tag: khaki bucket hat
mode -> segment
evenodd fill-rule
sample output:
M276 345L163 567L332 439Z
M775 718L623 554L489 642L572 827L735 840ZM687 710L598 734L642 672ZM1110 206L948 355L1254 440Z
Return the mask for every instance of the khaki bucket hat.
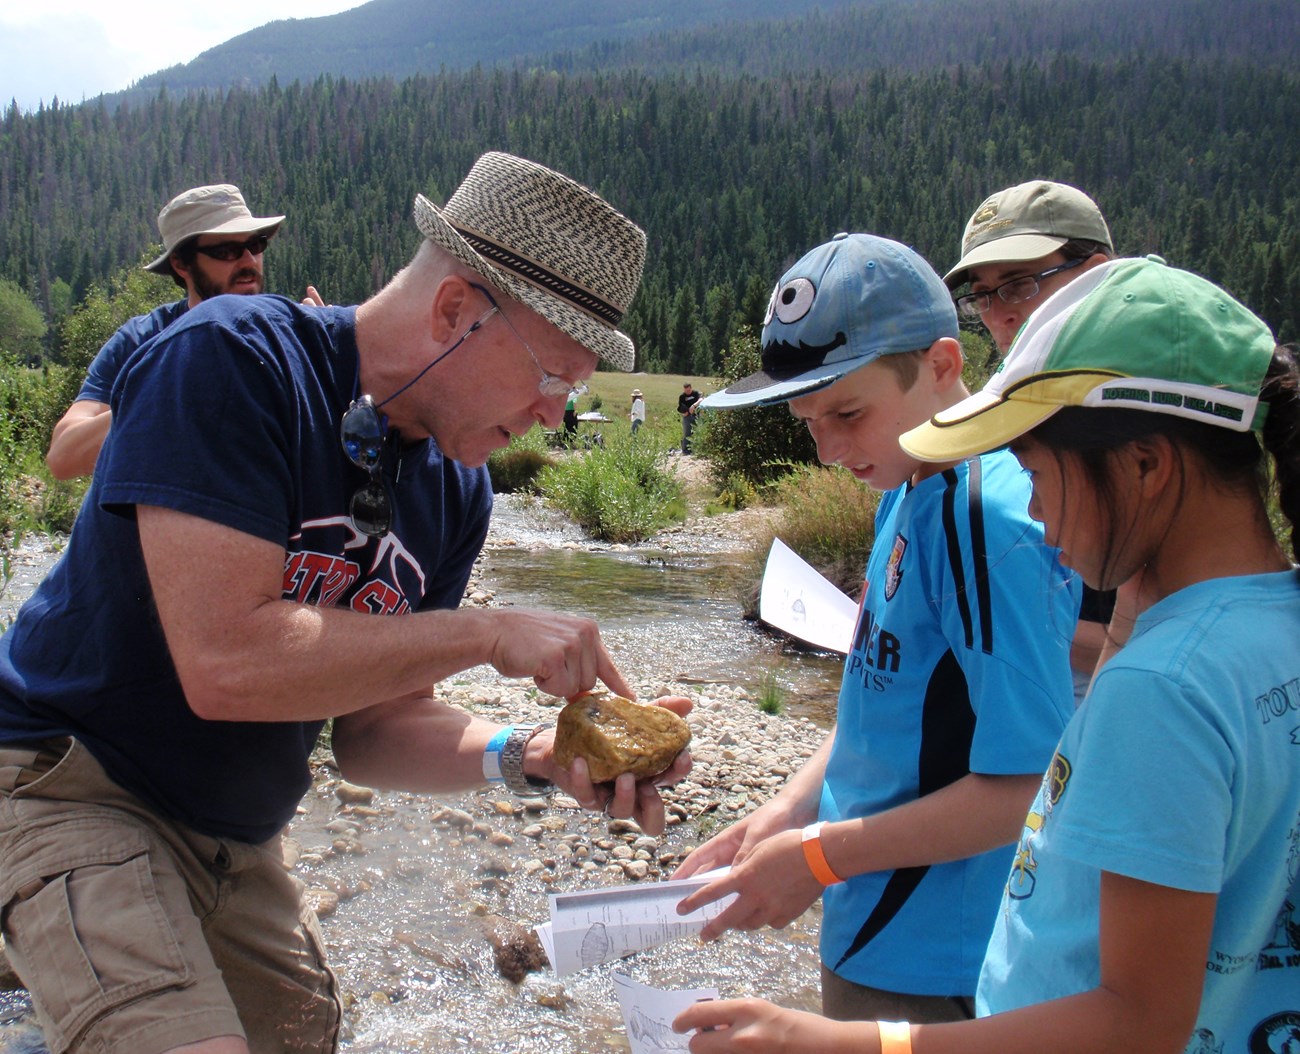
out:
M253 217L238 187L227 184L200 186L184 191L168 202L158 214L157 222L164 246L164 252L144 268L158 274L175 274L168 260L171 253L190 239L206 234L244 234L263 233L273 235L286 216Z
M415 223L424 236L445 249L508 295L528 306L591 351L621 370L630 371L635 363L633 341L617 329L640 285L647 239L642 229L589 189L542 165L502 152L489 152L480 157L445 206L440 209L420 194L414 204Z

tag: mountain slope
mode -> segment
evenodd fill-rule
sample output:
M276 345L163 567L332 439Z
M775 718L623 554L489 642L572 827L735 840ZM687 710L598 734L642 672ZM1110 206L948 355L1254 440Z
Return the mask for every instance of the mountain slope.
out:
M1139 56L1192 60L1240 60L1271 67L1291 67L1300 56L1300 5L1293 0L1190 0L1174 5L1132 0L782 0L556 0L544 5L522 0L481 0L471 7L451 0L372 0L362 6L333 16L273 22L209 50L188 64L155 73L109 101L144 102L165 87L171 94L261 87L275 77L282 86L327 75L355 80L390 76L397 81L413 75L502 64L583 73L633 68L655 74L702 71L763 76L819 70L840 75L879 69L920 70L997 62L1043 61L1056 54L1107 62Z
M375 0L333 16L277 21L241 35L198 56L194 61L143 78L130 94L153 93L165 85L170 92L259 86L275 75L280 82L311 81L324 74L357 78L390 76L396 79L440 70L499 64L525 56L539 56L586 47L596 42L620 42L717 23L729 25L794 16L814 9L831 10L845 6L853 0L578 0L552 0L544 5L525 0L482 0L470 6L453 0Z

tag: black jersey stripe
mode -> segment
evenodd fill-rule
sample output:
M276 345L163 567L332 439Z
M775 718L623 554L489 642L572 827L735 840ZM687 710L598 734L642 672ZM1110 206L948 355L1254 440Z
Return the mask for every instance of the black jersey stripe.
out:
M974 646L974 632L970 607L966 591L965 576L959 534L957 529L955 508L958 477L954 469L947 469L941 474L946 484L942 502L942 518L949 562L954 581L955 595L964 632L967 649Z
M975 727L975 716L965 675L954 653L949 649L938 663L927 685L923 704L920 747L918 757L918 797L924 797L969 774L969 762ZM897 869L890 877L875 906L833 968L837 970L850 958L865 948L901 910L928 872L929 865Z
M849 946L832 969L837 970L849 959L868 945L898 913L919 885L929 869L928 865L897 869L890 877L877 903Z
M974 458L968 464L968 508L977 606L979 611L982 651L987 654L992 654L994 645L991 594L982 504L982 468L980 459Z

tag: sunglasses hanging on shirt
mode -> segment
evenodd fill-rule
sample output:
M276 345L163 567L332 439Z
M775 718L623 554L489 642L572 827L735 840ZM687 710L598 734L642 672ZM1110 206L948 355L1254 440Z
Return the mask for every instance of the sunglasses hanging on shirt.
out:
M356 529L369 537L383 537L392 527L393 492L384 472L385 450L389 442L386 419L379 412L371 396L363 395L352 402L341 421L340 437L343 448L350 461L368 474L368 481L354 492L349 502L349 514Z

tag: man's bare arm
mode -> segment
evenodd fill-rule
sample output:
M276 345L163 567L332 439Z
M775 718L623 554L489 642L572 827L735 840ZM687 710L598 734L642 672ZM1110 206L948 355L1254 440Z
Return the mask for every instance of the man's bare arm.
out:
M210 720L310 720L350 713L381 702L428 692L436 681L472 666L488 662L507 677L532 677L542 690L558 696L573 695L602 681L621 695L633 694L609 658L594 622L563 614L522 609L436 611L384 617L282 600L284 547L194 516L155 506L136 507L142 549L163 630L187 700L197 715Z
M53 428L46 463L55 479L65 480L92 474L100 450L111 425L112 416L109 404L92 400L76 400Z

